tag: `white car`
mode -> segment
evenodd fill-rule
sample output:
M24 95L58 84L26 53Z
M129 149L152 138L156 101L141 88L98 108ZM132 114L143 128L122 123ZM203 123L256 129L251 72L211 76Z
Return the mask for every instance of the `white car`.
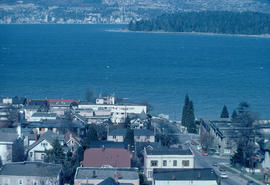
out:
M228 175L226 173L222 172L220 175L221 178L228 178Z

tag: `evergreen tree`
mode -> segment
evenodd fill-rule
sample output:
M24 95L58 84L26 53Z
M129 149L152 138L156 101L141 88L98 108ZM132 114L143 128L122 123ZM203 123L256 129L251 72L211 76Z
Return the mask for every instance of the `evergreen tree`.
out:
M229 118L229 113L227 109L226 105L224 105L222 110L221 115L220 117L223 118Z
M132 129L128 128L126 134L125 139L124 137L124 142L125 142L133 146L134 144L134 131Z
M97 131L94 125L93 124L89 124L91 125L88 125L86 136L86 137L83 142L83 144L84 148L88 148L86 147L91 143L89 142L95 141L99 140L98 139Z
M188 132L192 133L196 133L196 127L194 111L193 102L191 101L190 100L188 95L186 95L185 98L185 103L183 107L182 116L182 125L186 127L187 127Z
M231 116L232 121L237 121L238 117L236 110L234 110Z
M191 100L188 105L187 112L187 129L189 133L196 133L196 126L195 119L194 110L193 103Z
M47 150L46 153L46 155L44 161L50 163L60 164L64 161L65 157L63 149L58 140L59 139L57 139L53 141L52 146L53 148L51 150Z
M183 126L187 126L187 120L188 108L190 101L189 102L189 97L187 94L185 97L185 101L182 112L182 124Z

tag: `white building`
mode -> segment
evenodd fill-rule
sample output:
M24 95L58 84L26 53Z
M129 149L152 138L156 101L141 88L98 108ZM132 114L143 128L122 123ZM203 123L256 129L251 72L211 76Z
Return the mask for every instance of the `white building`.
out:
M4 164L8 162L12 162L12 155L15 145L16 141L18 136L17 133L8 133L0 132L0 156L3 164Z
M144 173L148 180L152 180L153 174L153 170L158 168L167 169L185 169L194 168L195 163L194 162L194 155L190 149L183 150L175 149L171 149L147 150L145 147L144 152Z
M39 112L37 111L41 108L40 107L39 105L25 105L23 111L24 109L24 115L26 120L27 120L28 122L34 113Z
M40 122L44 120L56 120L58 117L56 113L44 112L37 112L33 114L32 115L28 121L31 122Z
M28 160L31 161L43 161L46 154L45 151L48 150L52 149L53 147L52 145L55 139L56 141L56 138L63 147L64 143L64 136L62 135L58 135L48 130L48 131L41 135L39 139L31 145L29 146L28 151Z
M147 106L145 105L132 104L128 103L118 104L94 104L90 102L80 102L78 106L78 109L93 109L94 111L101 110L109 110L111 113L111 121L114 123L120 123L124 122L128 114L140 114L144 112L145 114L147 111Z
M202 169L154 169L153 175L153 179L152 184L155 185L180 185L178 184L185 185L215 185L219 184L217 182L218 178L214 170L210 168L204 168Z

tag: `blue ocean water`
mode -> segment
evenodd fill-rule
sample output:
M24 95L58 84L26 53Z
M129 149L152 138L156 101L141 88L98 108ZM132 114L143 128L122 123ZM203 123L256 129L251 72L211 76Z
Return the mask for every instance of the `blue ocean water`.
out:
M154 113L160 113L169 114L171 119L180 119L185 94L188 94L193 101L197 118L219 116L223 105L227 104L230 114L240 101L246 101L251 105L251 109L259 113L261 119L269 119L270 107L270 38L235 36L207 35L191 34L178 34L170 33L166 34L148 33L113 32L106 30L118 29L124 25L0 25L0 96L25 96L35 98L65 98L84 99L86 89L91 86L97 94L101 92L114 93L118 96L128 98L133 102L140 102L146 100L154 106Z

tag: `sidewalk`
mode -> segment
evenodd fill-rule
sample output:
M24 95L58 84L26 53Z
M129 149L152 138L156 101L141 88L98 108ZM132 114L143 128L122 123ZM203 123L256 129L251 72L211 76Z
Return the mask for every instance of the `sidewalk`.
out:
M224 166L230 169L240 175L240 174L244 176L246 179L254 181L255 183L260 185L264 185L266 184L253 178L245 174L244 174L240 171L234 168L230 167L230 165L228 164L223 164Z

